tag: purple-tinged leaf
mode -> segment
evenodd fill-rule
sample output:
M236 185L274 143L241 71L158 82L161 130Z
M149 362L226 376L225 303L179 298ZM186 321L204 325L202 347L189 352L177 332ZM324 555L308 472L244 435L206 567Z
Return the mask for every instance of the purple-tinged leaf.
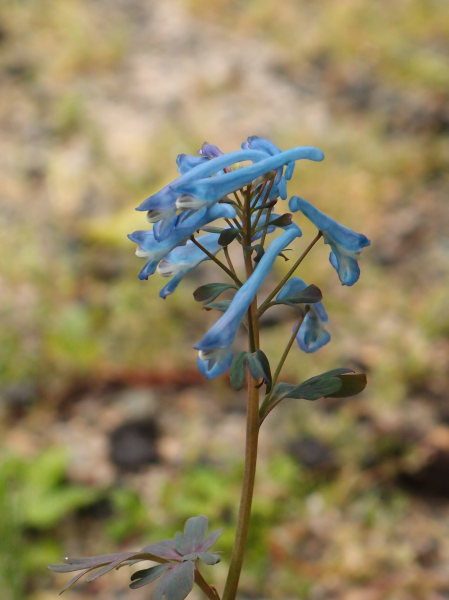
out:
M201 544L198 549L198 552L205 552L214 545L219 538L222 534L224 529L220 528L222 529L215 530L210 533L204 540Z
M154 593L153 600L184 600L193 588L194 580L194 563L191 561L187 561L171 568L167 574L163 578L157 587Z
M168 570L171 568L171 563L165 563L157 566L135 572L131 577L132 582L129 587L132 589L138 588L148 584L161 576Z
M167 539L145 547L140 551L143 553L150 553L161 557L172 560L179 560L180 556L176 549L175 541L172 539Z
M86 578L86 583L89 583L102 576L109 572L118 566L119 566L122 561L123 560L117 560L117 561L110 563L110 564L103 567L91 574L90 576Z
M63 587L59 593L60 596L64 591L68 589L89 571L93 569L92 568L88 568L75 576Z
M205 553L198 553L198 556L205 564L210 565L214 565L220 562L221 558L219 554L213 553L207 553L203 552Z

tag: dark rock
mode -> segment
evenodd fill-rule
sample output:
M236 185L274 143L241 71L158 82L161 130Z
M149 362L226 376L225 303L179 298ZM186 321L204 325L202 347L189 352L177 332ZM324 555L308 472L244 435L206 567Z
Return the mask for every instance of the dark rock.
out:
M326 470L335 468L335 460L333 451L317 439L310 437L305 437L291 443L289 446L289 453L305 467L311 469Z
M438 450L422 468L414 472L401 472L398 476L398 483L416 495L445 498L449 500L449 451L445 450Z
M143 466L160 462L157 444L159 436L159 429L157 424L151 417L147 419L128 421L116 429L110 436L110 457L113 463L120 469L128 471L137 471Z

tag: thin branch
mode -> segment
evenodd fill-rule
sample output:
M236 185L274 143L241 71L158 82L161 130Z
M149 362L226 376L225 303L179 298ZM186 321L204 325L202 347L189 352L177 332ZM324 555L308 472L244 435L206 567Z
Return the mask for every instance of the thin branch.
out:
M218 259L199 243L197 241L192 234L190 238L193 243L198 247L214 262L232 278L237 284L240 288L243 284L239 278Z
M260 209L258 214L253 225L253 231L256 228L261 216L264 209ZM274 180L272 180L269 185L267 192L265 195L264 202L268 199L272 189L274 182ZM273 209L273 208L272 206L269 210L270 215ZM267 220L266 219L265 224L267 224Z
M277 366L272 380L272 390L276 384L278 378L290 350L295 340L300 327L303 322L306 315L310 308L307 306L304 313L299 320L295 326L293 332Z
M236 272L233 264L230 257L228 247L226 246L223 248L225 257L229 267L233 274L237 277L237 273Z
M303 253L298 259L292 267L287 274L269 295L261 305L259 308L259 311L263 312L266 306L277 294L294 273L297 268L301 263L313 247L323 235L323 234L320 230L316 237L312 241Z
M214 587L210 586L204 579L202 575L195 564L195 581L197 584L208 597L211 600L220 600L218 593Z

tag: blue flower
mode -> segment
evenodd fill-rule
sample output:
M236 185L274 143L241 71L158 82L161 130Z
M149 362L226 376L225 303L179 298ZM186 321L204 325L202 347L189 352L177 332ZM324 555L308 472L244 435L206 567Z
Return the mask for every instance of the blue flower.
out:
M199 155L206 157L210 159L218 157L223 155L223 153L217 146L207 143L209 142L204 142L202 147L198 152Z
M324 325L329 322L328 316L322 302L309 304L309 309L299 329L296 339L300 349L307 353L311 353L316 351L325 345L330 341L331 337ZM301 279L293 276L284 286L277 296L276 300L282 300L288 297L299 293L305 289L308 285Z
M273 241L268 248L251 276L237 292L227 310L223 315L194 347L200 351L200 357L201 361L218 360L216 356L225 357L228 362L230 354L216 351L229 349L235 338L239 326L250 305L280 252L286 248L294 239L301 236L302 232L296 224L292 224L285 228L285 232ZM227 364L224 358L221 358L222 364ZM215 373L214 377L225 371L220 369L220 373ZM210 372L212 368L208 367L206 371Z
M197 166L209 161L208 157L198 156L194 156L185 154L181 154L177 156L176 162L178 166L178 172L182 175L186 173Z
M197 361L198 368L201 374L209 379L213 379L225 373L231 367L233 356L233 352L231 348L221 349L217 348L213 350L200 351Z
M267 157L266 153L254 150L249 152L241 150L223 155L219 155L215 158L208 158L220 152L215 146L205 143L202 150L208 155L197 157L182 154L177 157L178 170L182 175L172 183L186 183L217 174L223 174L227 167L241 160L261 161ZM148 211L148 218L150 222L157 223L153 230L156 241L163 241L169 236L175 225L177 209L176 203L181 194L174 191L169 184L153 195L144 200L136 210L141 211ZM202 208L206 203L196 200L194 204L186 202L190 199L185 197L180 200L181 204L179 208L184 209L192 208L197 209Z
M208 256L190 240L183 246L179 246L167 254L159 263L157 267L158 274L164 277L173 277L170 281L160 292L159 296L164 299L170 294L174 292L183 278L187 274L195 268L202 262L206 260L210 260ZM218 242L219 234L209 233L208 234L197 237L197 241L212 254L215 255L223 248Z
M281 150L269 140L255 136L249 136L246 143L242 144L242 148L258 150L264 151L271 156L274 156L281 153ZM277 172L274 184L278 187L278 194L284 201L287 197L287 189L286 180L290 180L293 174L295 165L295 161L293 161L289 163L288 162L284 178L283 173L283 166L276 169Z
M336 270L340 280L343 285L351 286L358 281L360 274L360 270L358 262L362 249L370 245L370 241L365 235L357 233L346 227L340 224L317 209L307 201L294 195L290 200L289 207L292 212L301 211L319 230L323 232L323 238L325 243L330 245L332 250L329 259L332 265Z
M282 166L292 161L303 159L307 159L317 161L323 160L324 154L318 148L312 147L297 147L267 158L254 164L231 172L223 175L200 179L196 177L186 182L180 178L170 186L174 193L183 194L202 200L206 204L214 203L231 193L236 191L259 177L272 170ZM248 154L255 151L245 150L244 152ZM196 168L199 169L204 167L202 166Z
M186 211L178 216L176 224L171 233L167 238L160 242L156 240L153 231L137 231L127 236L130 240L138 244L136 255L142 257L149 259L139 275L139 279L148 279L148 276L154 273L160 261L170 252L175 248L186 244L189 238L196 230L213 221L219 218L234 218L236 215L234 208L226 204L220 204L197 211Z

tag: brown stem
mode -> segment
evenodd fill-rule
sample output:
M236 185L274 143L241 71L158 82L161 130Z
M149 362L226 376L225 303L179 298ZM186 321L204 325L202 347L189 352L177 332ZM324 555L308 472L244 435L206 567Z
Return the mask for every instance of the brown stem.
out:
M211 600L220 600L218 593L214 587L209 585L204 579L202 575L195 564L195 581L197 584L208 597Z
M198 247L214 262L228 274L238 285L240 287L243 285L239 278L218 259L199 243L197 241L192 235L190 240Z

